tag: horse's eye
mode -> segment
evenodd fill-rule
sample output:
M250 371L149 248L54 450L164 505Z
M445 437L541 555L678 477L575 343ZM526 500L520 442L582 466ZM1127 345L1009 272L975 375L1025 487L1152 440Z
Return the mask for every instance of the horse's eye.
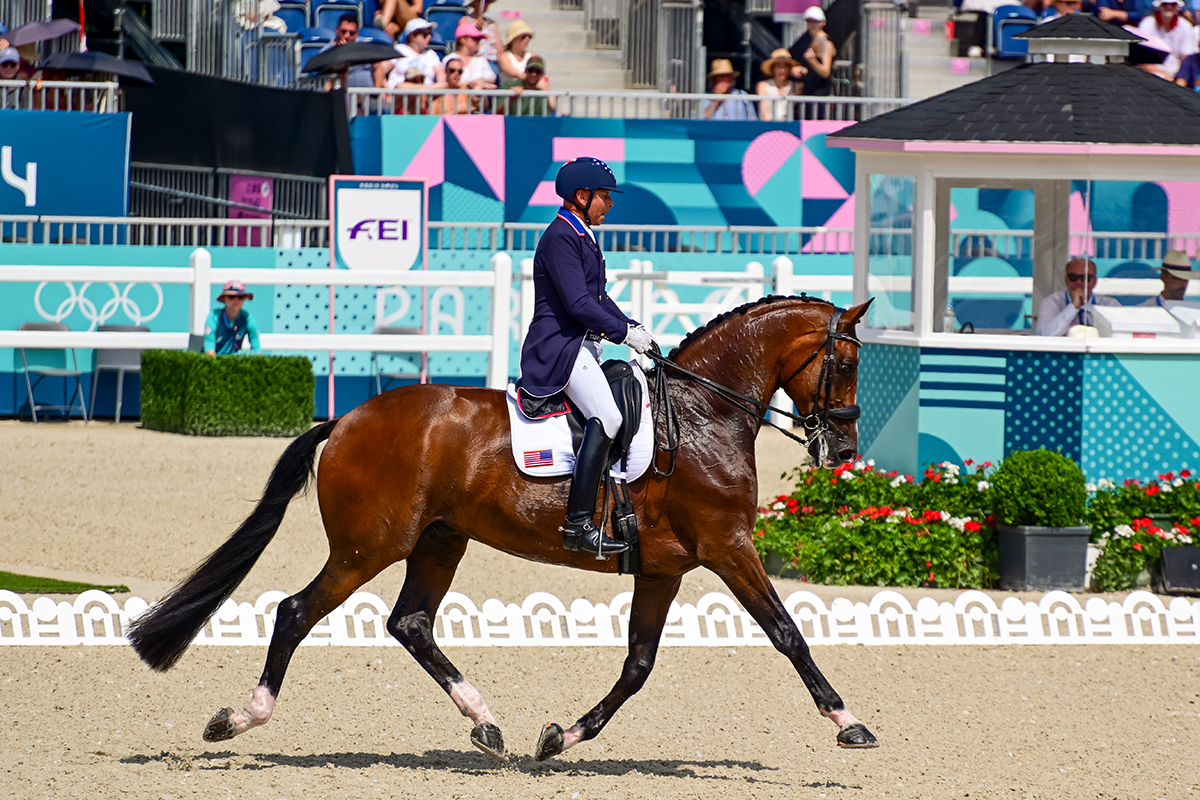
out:
M853 375L856 371L858 366L858 362L840 362L838 369L839 373L844 376L848 376Z

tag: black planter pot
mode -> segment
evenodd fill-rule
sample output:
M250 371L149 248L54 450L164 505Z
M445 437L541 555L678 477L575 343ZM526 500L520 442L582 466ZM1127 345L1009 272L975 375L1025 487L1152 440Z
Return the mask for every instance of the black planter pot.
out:
M1087 552L1090 528L1085 526L1055 528L1036 526L1012 526L998 525L999 567L1001 588L1011 590L1049 590L1082 591L1085 587Z
M1161 593L1179 595L1200 595L1200 545L1178 545L1163 548L1161 557L1155 571L1155 581L1157 588Z

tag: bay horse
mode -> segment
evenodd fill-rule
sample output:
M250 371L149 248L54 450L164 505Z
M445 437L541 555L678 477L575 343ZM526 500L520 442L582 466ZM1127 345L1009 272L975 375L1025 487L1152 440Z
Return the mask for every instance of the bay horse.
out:
M181 584L131 624L126 638L151 668L164 672L176 663L212 614L230 596L274 537L291 499L308 484L319 443L326 441L316 478L319 505L330 548L328 561L308 587L280 602L262 676L243 710L220 709L204 728L205 741L223 741L269 722L291 657L313 626L389 565L407 560L404 584L386 627L474 724L470 737L475 746L502 761L506 756L502 734L484 700L434 642L434 617L471 539L524 559L607 573L617 572L617 558L600 561L591 553L564 551L560 531L570 478L530 478L519 472L512 456L505 393L490 389L442 385L413 385L379 395L342 417L317 425L293 441L276 464L259 503L240 527ZM819 462L834 465L856 454L857 323L870 303L843 312L827 302L801 297L768 297L722 315L688 335L669 359L689 377L661 364L679 423L673 470L667 453L657 452L654 468L630 486L641 536L642 572L635 578L628 630L628 652L619 678L607 696L568 729L550 722L541 730L534 757L541 762L597 735L620 707L643 686L652 670L667 614L685 573L702 565L717 574L796 669L822 715L837 723L840 747L875 747L878 741L850 712L815 664L802 634L774 591L752 542L758 497L754 442L764 419L761 409L781 386L805 416L809 450ZM735 402L704 387L704 380L719 383L757 405Z

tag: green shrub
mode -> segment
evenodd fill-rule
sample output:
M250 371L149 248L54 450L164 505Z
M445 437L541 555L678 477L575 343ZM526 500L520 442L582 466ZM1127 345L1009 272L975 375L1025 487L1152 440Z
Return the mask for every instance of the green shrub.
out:
M1058 453L1041 449L1030 451L1014 452L1004 460L993 476L991 496L996 521L1000 524L1014 526L1026 525L1050 527L1066 527L1080 525L1084 521L1087 496L1084 476L1080 468L1070 459Z
M219 356L171 351L145 351L143 355L142 390L143 426L151 429L207 436L297 436L312 424L315 381L309 360L300 356Z

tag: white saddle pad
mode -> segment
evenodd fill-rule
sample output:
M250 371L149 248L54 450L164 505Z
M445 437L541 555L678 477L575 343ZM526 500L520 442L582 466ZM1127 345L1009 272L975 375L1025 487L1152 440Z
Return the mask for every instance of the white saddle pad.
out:
M507 394L513 456L520 471L533 477L552 477L572 474L575 462L570 428L565 414L538 420L530 420L519 410L515 385L508 384ZM631 482L642 476L649 466L653 455L653 424L645 375L636 362L630 362L642 388L642 411L640 425L631 445L628 457L628 470L623 472L619 461L611 469L612 476Z

